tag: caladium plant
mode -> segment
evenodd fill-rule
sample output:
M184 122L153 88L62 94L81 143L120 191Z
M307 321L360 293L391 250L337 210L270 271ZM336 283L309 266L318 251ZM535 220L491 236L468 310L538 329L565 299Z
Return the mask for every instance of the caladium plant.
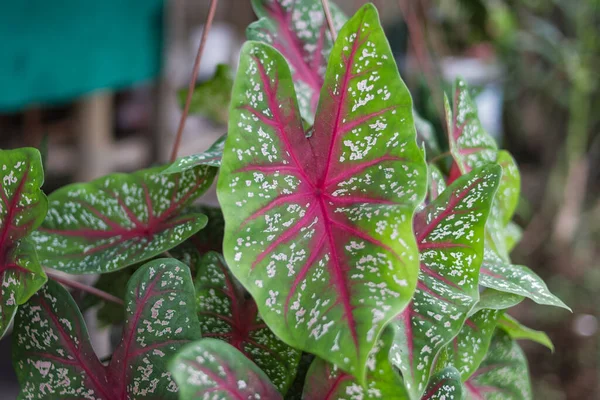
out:
M235 81L220 78L202 87L230 100L229 111L216 110L228 119L228 132L205 152L164 165L127 174L112 174L88 183L75 183L51 193L47 201L41 189L43 174L39 153L34 148L0 152L0 335L7 329L14 314L13 361L24 399L269 399L528 400L532 397L525 357L514 340L529 339L553 348L548 336L519 324L506 310L525 300L569 309L530 268L511 263L510 251L520 238L520 228L511 220L519 198L520 178L515 160L484 131L467 84L459 79L447 102L448 150L437 140L432 126L415 112L373 5L365 5L349 20L331 3L332 22L327 24L321 0L253 0L259 20L248 28ZM80 307L87 310L101 303L97 319L123 332L109 360L100 360L94 353L78 303L57 281L88 291ZM46 284L45 266L73 274L101 274L93 289L49 270L51 281ZM220 209L193 204L211 184L220 169L217 190ZM451 164L444 164L446 154L452 155Z

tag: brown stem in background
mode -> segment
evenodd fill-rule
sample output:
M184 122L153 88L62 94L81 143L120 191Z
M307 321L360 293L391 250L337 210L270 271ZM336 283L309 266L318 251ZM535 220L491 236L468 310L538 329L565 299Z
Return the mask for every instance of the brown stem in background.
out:
M183 131L188 114L192 96L199 71L200 64L206 41L207 36L213 22L218 0L211 0L210 7L204 27L200 43L196 57L190 82L188 87L188 91L184 108L180 121L177 132L170 159L171 163L176 160L177 155L180 144Z
M103 299L104 300L115 303L120 305L124 305L123 301L115 296L91 286L86 285L82 283L68 279L46 269L45 271L48 277L57 282L63 285L79 290L83 291Z
M330 10L328 0L321 0L323 9L332 38L333 42L335 42L336 41L337 33L334 26L333 21Z

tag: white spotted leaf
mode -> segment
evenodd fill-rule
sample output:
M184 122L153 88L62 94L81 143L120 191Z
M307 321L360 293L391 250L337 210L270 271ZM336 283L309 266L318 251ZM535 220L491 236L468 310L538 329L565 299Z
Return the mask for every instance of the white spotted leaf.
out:
M119 400L127 398L146 399L177 399L177 387L167 370L167 360L185 344L200 338L200 329L194 308L194 288L188 267L174 259L159 259L146 264L135 273L129 282L125 302L125 322L121 340L108 365L104 366L93 351L83 318L72 297L58 284L51 281L19 309L15 322L13 345L13 363L22 389L21 398L34 399L58 398L62 399Z
M487 354L479 367L469 378L465 383L466 400L531 400L532 396L527 361L523 352L514 340L506 333L497 329L492 338Z
M169 368L180 389L179 400L213 399L217 400L254 400L258 399L271 400L282 400L282 396L264 373L238 350L225 342L216 339L206 338L185 346L172 360Z
M112 174L87 183L78 183L66 186L49 195L49 208L47 216L39 230L33 236L41 262L46 266L73 274L111 272L152 258L178 245L204 227L208 221L205 215L187 210L191 203L210 186L216 173L216 168L202 165L181 173L163 174L165 166L142 170L129 174Z
M459 372L453 367L447 367L434 375L431 378L427 389L421 400L463 400L463 387Z
M163 173L166 174L181 173L202 165L206 165L216 167L220 166L224 145L228 135L225 134L218 139L204 152L180 158L170 165Z
M232 275L220 253L210 252L204 256L199 264L195 281L198 315L204 337L218 338L227 342L240 351L256 364L261 370L265 372L272 382L284 394L293 381L300 360L301 352L287 345L277 338L261 319L255 302L246 292Z
M435 357L443 347L459 332L471 309L478 300L478 275L483 256L485 226L491 204L501 176L501 168L496 165L487 165L460 177L425 208L417 213L414 222L414 228L420 253L420 266L419 279L413 299L406 309L392 321L397 335L389 357L402 373L406 386L413 399L418 399L426 390Z
M393 340L393 331L386 329L379 339L377 345L372 352L367 363L367 377L365 385L359 384L353 376L318 357L313 361L307 373L301 400L359 399L364 400L386 399L403 400L409 398L404 387L400 374L390 365L389 356L390 346Z
M234 86L228 137L223 157L217 192L226 222L224 256L231 270L256 301L262 318L276 335L292 346L316 355L363 380L368 356L385 324L406 306L415 288L418 268L418 254L411 225L413 212L425 196L427 172L422 153L416 145L410 94L401 79L374 7L366 4L341 30L331 55L314 126L309 132L304 132L296 101L290 71L283 57L272 46L248 41L242 50L238 74Z
M264 42L274 47L284 56L290 67L301 115L309 124L313 123L321 89L324 81L327 63L333 44L323 10L321 0L252 0L254 11L260 19L249 26L247 30L248 39ZM337 32L347 20L345 15L331 2L329 2L332 18Z
M14 316L19 305L24 303L45 283L47 278L37 258L33 245L28 237L41 223L46 215L47 207L47 200L40 188L43 183L44 177L41 158L39 151L32 148L23 148L15 150L0 150L0 338L4 335Z

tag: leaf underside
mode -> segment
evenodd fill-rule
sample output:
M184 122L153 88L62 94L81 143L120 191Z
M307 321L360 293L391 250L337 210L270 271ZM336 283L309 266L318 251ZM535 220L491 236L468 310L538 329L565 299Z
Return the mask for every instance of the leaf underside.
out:
M367 4L344 26L332 51L313 129L305 135L296 102L289 69L281 54L265 44L248 41L243 49L233 93L230 124L217 191L226 222L224 255L231 270L256 300L263 319L282 340L297 348L310 352L358 376L363 375L367 357L385 323L405 307L413 292L418 268L417 252L411 227L412 212L424 197L426 169L422 154L416 145L410 95L400 78L374 7Z
M58 398L63 399L91 399L114 400L153 398L177 399L177 387L167 371L166 361L186 343L200 338L200 329L194 310L194 289L189 270L184 264L172 259L162 259L150 262L138 270L130 280L125 301L126 318L121 341L107 366L102 365L93 351L84 321L72 297L58 284L51 281L26 304L19 309L15 323L13 350L13 362L22 390L22 397L30 399Z
M172 164L168 168L164 170L163 174L178 174L203 165L215 167L220 167L223 150L227 136L226 134L215 141L206 151L201 153L179 158Z
M31 148L23 148L15 150L0 150L0 308L0 339L9 326L17 310L18 305L25 303L46 281L46 276L38 260L33 245L27 236L41 224L47 211L47 200L40 188L44 179L41 157L38 150Z
M227 342L244 354L258 366L269 377L271 381L283 394L286 390L293 381L300 358L301 352L290 347L280 341L266 325L259 316L256 304L231 274L222 257L218 253L210 252L205 255L201 261L195 281L198 315L204 337L218 338Z
M419 398L426 389L433 363L437 354L460 330L469 312L478 299L478 279L480 264L483 258L485 224L501 173L500 166L489 165L475 170L459 178L425 208L415 215L415 234L420 252L420 266L419 279L413 299L406 309L392 321L396 331L396 338L391 353L391 360L402 372L406 386L413 399Z
M170 370L180 389L180 400L212 399L227 400L247 400L256 399L281 400L282 396L264 373L239 351L232 346L220 340L206 338L185 346L170 363Z
M152 258L174 247L191 236L206 225L206 215L183 211L209 187L216 173L216 167L200 166L177 174L164 175L165 166L143 170L130 174L112 174L91 182L69 185L50 194L48 214L40 229L33 234L39 257L44 265L70 273L107 273Z

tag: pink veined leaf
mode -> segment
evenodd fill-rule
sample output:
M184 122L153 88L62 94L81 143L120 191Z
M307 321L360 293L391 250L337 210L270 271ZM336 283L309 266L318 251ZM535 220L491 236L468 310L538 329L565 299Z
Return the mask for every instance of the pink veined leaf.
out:
M406 309L393 320L392 324L397 334L391 350L390 359L400 370L412 399L419 399L426 389L436 355L460 330L469 312L478 299L478 279L480 264L483 258L484 228L494 194L501 176L500 166L490 165L474 170L468 174L460 177L423 210L415 215L414 228L420 252L420 266L419 279L413 299Z
M204 337L210 337L224 340L240 351L256 364L261 370L265 372L275 386L284 394L293 381L300 358L301 352L283 343L266 325L259 315L255 301L251 298L231 274L221 255L211 251L205 255L199 265L195 281L198 315Z
M260 19L249 26L247 30L248 39L264 42L276 48L285 58L291 69L301 116L310 124L313 123L327 67L327 63L333 44L324 15L321 0L252 0L254 11ZM336 32L340 29L347 20L346 16L331 2L329 3Z
M0 150L0 312L0 339L4 334L16 313L18 305L25 303L46 281L46 276L38 261L34 248L28 237L42 222L47 210L47 200L40 188L44 179L41 157L38 150L31 148L23 148L15 150Z
M389 361L389 352L393 337L393 331L385 330L374 347L367 363L367 376L365 385L360 385L353 376L317 357L312 363L307 373L301 400L319 400L354 399L389 399L400 400L409 399L399 373L392 366Z
M459 400L463 398L463 389L460 374L454 367L449 367L440 371L431 377L429 384L421 400Z
M238 350L227 343L216 339L206 338L185 346L172 360L169 368L180 389L179 400L213 399L224 400L253 400L257 399L274 400L282 400L282 396L271 382L264 372Z
M208 218L203 214L191 212L187 208L211 185L216 173L216 168L205 165L201 165L180 173L164 174L166 166L147 169L128 174L112 174L88 183L79 183L66 186L49 195L49 207L48 214L40 229L33 234L38 254L43 265L74 274L111 272L152 258L178 245L204 227Z
M72 297L58 284L51 281L26 304L19 309L15 323L13 360L24 398L40 399L44 398L122 400L133 398L177 399L177 387L167 371L167 360L186 343L200 338L200 329L194 309L194 290L189 270L185 265L174 259L160 259L148 263L137 271L130 280L125 301L126 318L121 340L107 367L99 361L92 348L84 321Z
M273 47L250 41L243 48L237 77L234 85L230 124L217 191L226 222L224 255L232 271L256 300L261 316L278 337L294 347L313 353L362 380L368 355L384 325L407 304L414 290L418 267L417 252L411 225L413 210L424 198L426 169L422 154L416 145L410 95L401 80L374 7L366 4L342 29L332 52L314 127L309 136L305 134L296 104L290 70L282 57Z
M464 384L467 400L531 400L532 398L527 361L523 352L514 340L506 333L497 329L492 338L487 354L479 367Z

